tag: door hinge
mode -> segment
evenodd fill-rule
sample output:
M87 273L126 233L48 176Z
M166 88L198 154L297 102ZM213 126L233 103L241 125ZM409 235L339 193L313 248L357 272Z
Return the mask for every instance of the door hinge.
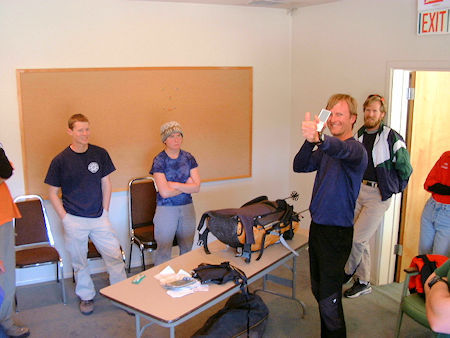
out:
M394 247L394 254L400 256L402 256L403 252L403 246L400 244L396 244Z
M415 98L415 88L408 88L407 91L407 100L414 100Z

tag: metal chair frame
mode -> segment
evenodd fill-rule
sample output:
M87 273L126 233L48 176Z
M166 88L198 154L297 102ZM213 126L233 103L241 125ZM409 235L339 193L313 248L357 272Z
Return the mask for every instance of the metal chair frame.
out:
M19 251L33 249L41 247L50 247L54 249L57 253L59 258L57 263L52 261L42 263L34 263L23 266L19 266L18 267L16 263L16 268L25 268L41 266L55 263L56 267L56 279L57 283L60 283L59 275L61 275L61 286L62 298L63 304L66 304L66 295L64 281L64 274L63 261L61 256L57 250L54 245L54 241L52 233L49 224L49 222L44 202L41 196L37 195L22 195L14 198L14 203L18 203L19 211L20 209L20 203L25 203L31 200L39 200L43 217L43 222L45 227L46 233L47 241L38 242L20 245L15 245L16 253ZM15 294L16 311L18 311L17 294ZM14 229L16 230L17 219L14 219L13 222ZM23 210L21 211L23 218L24 216Z
M404 299L409 296L408 295L409 289L408 291L409 282L411 277L419 274L419 272L416 268L412 267L411 267L404 269L406 276L403 287L399 311L397 318L396 331L396 335L394 335L398 338L399 336L402 322L403 314L406 311L403 311L403 305ZM431 331L431 329L428 323L427 329L428 327ZM411 317L412 319L417 321L415 318ZM425 307L425 300L424 302L424 309ZM423 325L425 324L421 323L419 324Z
M156 249L157 245L154 238L146 241L137 234L135 230L142 227L153 227L153 221L154 211L150 218L143 223L139 224L135 224L133 217L133 211L135 206L133 203L133 184L143 184L147 181L149 182L146 184L152 183L154 187L155 191L155 195L151 202L150 208L154 210L156 209L156 197L157 187L155 182L152 177L142 177L140 178L135 178L129 181L128 190L128 212L129 220L130 242L129 262L128 267L128 272L130 272L131 267L131 263L133 243L139 247L141 253L142 265L142 271L146 270L145 269L145 261L144 252L147 251L151 252Z

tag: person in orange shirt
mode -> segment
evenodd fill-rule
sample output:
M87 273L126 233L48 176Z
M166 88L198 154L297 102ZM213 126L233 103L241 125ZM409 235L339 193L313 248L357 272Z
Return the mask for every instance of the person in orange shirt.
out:
M429 173L425 182L424 187L426 191L431 192L431 196L427 202L422 213L419 249L419 254L436 254L450 257L450 151L446 151L441 156Z
M0 263L0 287L4 290L5 296L0 308L0 325L8 337L27 337L31 334L29 328L16 325L12 319L14 295L15 291L15 256L14 239L13 218L21 217L20 213L17 207L14 203L7 185L5 181L12 176L13 168L6 155L0 143Z

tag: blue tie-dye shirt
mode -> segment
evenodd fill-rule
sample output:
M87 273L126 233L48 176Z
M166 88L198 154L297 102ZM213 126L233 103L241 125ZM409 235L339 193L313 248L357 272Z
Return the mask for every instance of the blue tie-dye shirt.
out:
M191 169L198 167L198 165L194 157L190 153L180 149L180 155L175 159L170 158L165 151L160 152L154 159L152 167L149 173L153 175L155 173L163 173L168 181L183 183L187 181L190 176ZM164 198L158 193L157 196L157 205L164 206L175 206L184 205L192 203L192 199L191 194L182 193L176 196Z

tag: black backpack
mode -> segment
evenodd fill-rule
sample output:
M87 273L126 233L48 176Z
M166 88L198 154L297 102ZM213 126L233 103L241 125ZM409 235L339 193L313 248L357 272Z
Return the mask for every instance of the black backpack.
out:
M263 301L258 295L247 292L240 292L230 297L223 308L209 318L205 323L192 337L197 338L203 337L218 338L247 337L258 338L262 337L267 323L267 319L269 314L269 310Z
M244 272L232 265L228 262L223 262L220 264L213 264L201 263L197 268L193 269L192 276L194 278L199 279L202 284L211 282L217 284L224 284L229 281L232 281L236 284L241 284L241 290L247 285L247 278Z
M208 319L204 325L192 336L194 337L227 338L238 337L242 335L247 337L262 338L269 312L267 307L261 298L257 295L249 293L247 287L247 277L243 271L235 267L228 262L224 262L216 265L212 264L202 263L192 271L192 276L200 280L202 284L207 283L225 284L226 282L231 281L240 286L242 291L230 297L224 307Z
M243 257L248 264L251 260L251 254L257 251L259 254L256 260L260 259L266 247L279 242L291 250L285 240L289 240L293 238L294 234L299 228L299 214L293 211L293 206L288 204L284 199L279 199L275 201L269 201L267 196L259 196L246 203L239 208L235 209L225 209L208 211L203 214L197 228L199 235L198 245L203 245L205 252L209 255L208 242L209 231L220 241L237 250L239 256ZM290 198L297 201L298 197L298 192L292 192ZM200 231L204 228L203 232Z

